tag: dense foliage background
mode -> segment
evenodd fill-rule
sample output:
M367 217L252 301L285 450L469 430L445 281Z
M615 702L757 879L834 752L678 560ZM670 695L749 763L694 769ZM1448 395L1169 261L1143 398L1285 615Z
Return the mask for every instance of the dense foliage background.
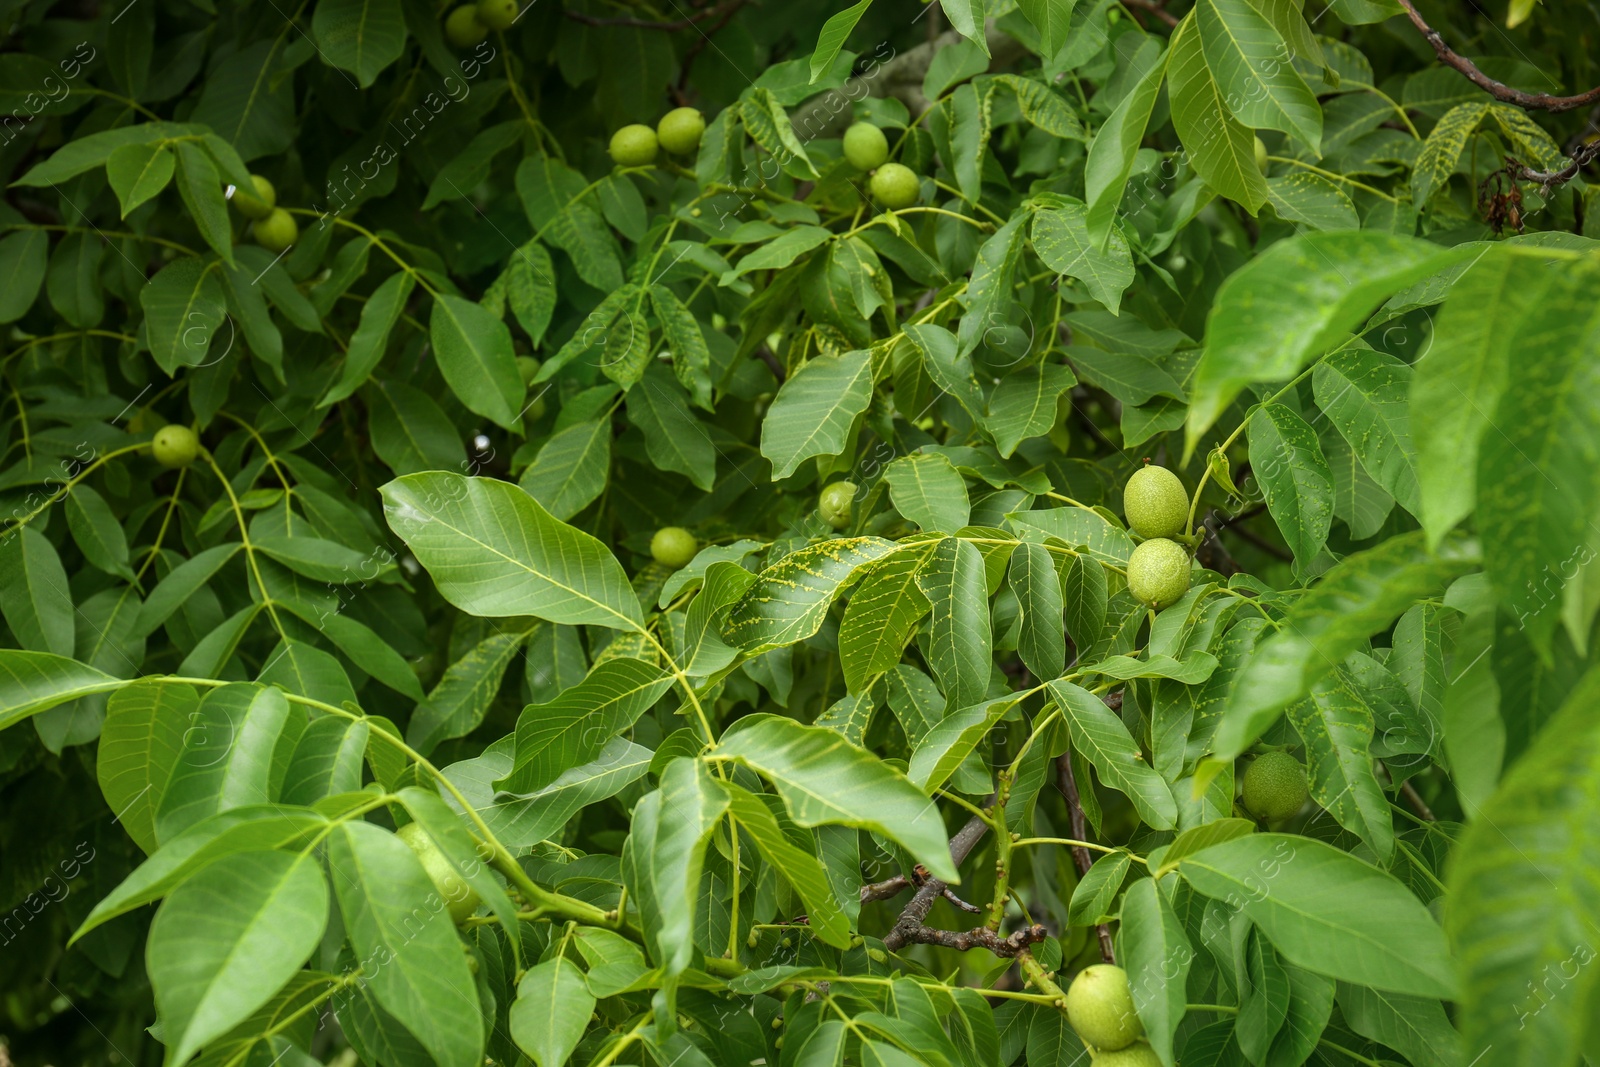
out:
M1596 154L1600 19L1592 5L1371 0L863 0L853 6L768 0L545 0L463 49L442 36L449 6L420 0L6 2L0 66L0 306L5 412L0 427L0 1064L373 1064L1071 1065L1085 1056L1061 993L1088 963L1125 967L1144 1038L1130 1067L1559 1067L1600 1060L1600 676L1589 671L1600 588L1600 202L1583 175ZM1195 502L1175 539L1195 556L1188 593L1158 613L1130 596L1122 485L1148 460L1174 470ZM916 207L881 211L839 141L852 120L874 123L921 183ZM688 105L707 119L697 152L613 167L610 134ZM1250 761L1274 751L1305 765L1311 798L1265 821L1236 799ZM282 255L228 200L258 173L298 228ZM153 459L152 435L167 423L194 428L203 447L189 465ZM653 533L685 526L699 551L678 569L651 559Z

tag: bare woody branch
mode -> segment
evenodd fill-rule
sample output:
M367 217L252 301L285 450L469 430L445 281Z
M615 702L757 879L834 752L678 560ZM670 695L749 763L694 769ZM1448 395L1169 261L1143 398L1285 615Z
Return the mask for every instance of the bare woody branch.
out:
M1057 785L1066 800L1072 834L1076 840L1087 840L1087 828L1078 788L1072 768L1070 753L1063 753L1057 760ZM1103 960L1107 963L1115 963L1114 949L1109 928L1106 924L1098 924L1097 931ZM1093 862L1088 849L1075 845L1071 850L1080 875L1087 873ZM1121 693L1111 694L1116 700L1116 707L1121 705ZM1108 697L1108 705L1113 703Z
M1530 110L1562 112L1588 106L1600 100L1600 86L1575 96L1556 96L1544 93L1529 93L1513 88L1487 76L1470 60L1458 54L1445 43L1440 33L1429 25L1418 11L1411 0L1399 0L1410 20L1432 47L1440 61L1458 71L1479 87L1497 99Z

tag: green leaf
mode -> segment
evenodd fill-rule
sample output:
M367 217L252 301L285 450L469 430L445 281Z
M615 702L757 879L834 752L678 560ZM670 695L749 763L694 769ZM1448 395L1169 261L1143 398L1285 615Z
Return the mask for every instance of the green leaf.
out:
M47 272L48 234L42 230L26 230L11 234L0 241L0 323L11 323L22 317L34 303Z
M1237 678L1212 743L1216 760L1234 760L1290 704L1309 694L1315 682L1333 670L1350 652L1358 650L1372 634L1383 631L1413 603L1440 592L1450 581L1474 567L1473 545L1450 544L1437 556L1425 549L1423 533L1418 531L1391 538L1373 549L1350 556L1322 576L1318 583L1295 603L1276 632L1257 646Z
M431 180L421 210L426 211L438 204L466 197L487 180L496 157L519 142L525 127L522 121L514 120L487 127L477 132L462 151L443 166ZM520 249L508 269L513 269L526 252Z
M192 687L157 679L136 682L110 695L97 749L96 772L101 791L121 826L148 855L156 850L155 815L184 745L184 736L198 704L198 695Z
M119 200L122 218L126 218L132 211L161 192L173 177L177 159L169 147L156 143L134 143L121 146L112 152L106 162L107 177Z
M736 728L724 736L714 751L718 757L737 759L773 782L796 824L809 828L831 823L852 826L882 834L901 844L936 877L953 884L960 880L950 857L944 824L932 802L907 778L865 750L849 743L835 732L771 715L759 714L740 719Z
M1261 486L1271 515L1293 551L1298 568L1305 570L1325 545L1332 522L1334 495L1333 477L1313 429L1287 406L1274 403L1258 408L1249 421L1249 453L1252 471Z
M291 719L292 709L281 690L256 684L236 683L207 691L190 718L182 737L183 745L155 811L156 836L163 844L208 816L230 808L267 803L274 799L275 751L286 731L292 740L303 726L305 718Z
M326 392L318 403L318 407L326 407L353 394L371 375L385 354L392 329L401 317L415 284L415 275L405 271L397 271L379 285L362 307L359 323L349 342L339 380Z
M547 440L519 481L519 486L558 520L567 520L580 512L604 492L611 464L612 426L608 416L571 424L559 430Z
M1019 212L980 244L966 291L966 308L959 325L954 350L947 345L948 333L933 325L908 326L905 333L924 351L930 375L939 386L955 394L975 416L980 416L985 406L977 402L970 367L965 361L994 326L1011 322L1010 311L1015 300L1013 282L1025 248L1027 212Z
M1235 1021L1235 1038L1246 1058L1253 1063L1263 1063L1274 1039L1286 1021L1290 999L1289 975L1272 949L1257 930L1252 933L1245 947L1246 972L1250 984Z
M1058 677L1065 668L1065 642L1063 632L1063 591L1051 553L1041 544L1022 543L1012 551L1007 580L1019 606L1018 654L1036 678Z
M1177 824L1177 806L1170 787L1147 763L1126 726L1105 704L1101 698L1070 682L1058 680L1047 683L1048 690L1069 726L1072 744L1093 766L1104 784L1125 794L1133 804L1142 820L1154 829L1173 829Z
M859 2L830 16L820 31L816 47L810 59L810 82L814 84L826 72L830 70L841 49L852 31L871 5L872 0L859 0Z
M172 569L151 591L141 608L134 630L134 637L146 637L157 629L202 588L242 546L239 542L230 542L201 551Z
M659 363L650 363L642 377L626 394L629 419L644 433L647 454L657 469L685 474L701 491L711 492L715 481L717 451L706 428L690 412L687 392L667 368Z
M346 932L358 959L371 969L364 986L384 1009L403 1022L440 1067L476 1067L483 1058L484 1041L478 999L461 944L446 906L428 907L428 900L439 901L433 883L411 849L389 832L363 821L342 822L328 836L328 861Z
M413 712L407 727L407 742L426 755L441 741L467 735L481 723L500 687L506 670L530 636L525 628L490 634L448 667L438 682Z
M726 640L752 657L767 650L807 639L819 630L834 599L858 568L896 552L899 546L877 537L856 537L825 540L797 550L762 571L752 585L732 607L721 633Z
M1277 129L1299 138L1315 155L1321 155L1322 115L1313 93L1286 59L1287 46L1271 23L1246 0L1199 0L1195 8L1194 23L1204 58L1231 113L1247 127Z
M313 13L312 25L321 58L333 66L355 74L361 89L369 88L385 68L400 58L406 42L406 30L398 0L321 0Z
M26 526L10 533L0 544L0 610L18 643L28 650L65 657L74 653L74 608L66 574L55 548L35 526Z
M288 807L274 804L234 808L204 819L160 847L96 905L74 936L74 941L106 921L166 896L173 888L204 867L230 855L283 849L299 849L329 828L329 818L310 809Z
M883 478L888 487L891 501L902 516L926 532L953 532L967 525L970 517L970 507L965 481L946 456L935 453L916 453L890 461L884 470Z
M69 658L48 653L5 649L0 651L0 731L31 716L77 698L120 689L128 683Z
M941 6L952 27L964 37L976 44L988 55L988 47L985 32L985 0L940 0Z
M151 924L146 963L164 1030L167 1064L183 1064L201 1047L224 1034L268 1001L301 967L320 942L328 913L328 886L313 855L273 851L235 853L209 865L172 891Z
M746 131L755 143L786 170L800 177L815 180L819 176L793 126L790 116L770 89L756 84L738 107ZM741 261L740 273L746 269ZM728 284L726 275L722 284Z
M1384 298L1466 256L1464 249L1442 249L1428 242L1370 231L1356 233L1316 233L1299 235L1276 243L1224 280L1208 318L1205 352L1197 369L1188 422L1188 449L1193 447L1245 384L1288 380L1313 359L1342 341Z
M1231 116L1216 73L1209 65L1194 18L1186 17L1172 34L1167 68L1173 125L1197 174L1217 193L1241 204L1253 215L1267 199L1267 186L1255 162L1253 133Z
M1465 1049L1493 1048L1490 1063L1510 1065L1577 1062L1584 1025L1591 1022L1597 971L1592 967L1600 893L1590 860L1600 839L1593 796L1600 779L1600 726L1592 712L1600 686L1600 673L1588 672L1481 808L1468 809L1472 819L1454 852L1448 879L1446 928L1460 964L1461 982L1458 1016Z
M1346 1023L1356 1033L1401 1052L1415 1067L1461 1067L1461 1035L1456 1031L1439 1000L1392 993L1341 982L1338 986L1337 1000ZM1525 1027L1503 1032L1520 1036Z
M916 574L916 581L931 607L929 638L930 663L945 695L947 712L981 703L987 693L992 665L992 640L986 571L982 554L972 543L954 537L941 540Z
M1374 730L1373 714L1338 671L1317 680L1309 698L1290 705L1286 715L1305 744L1311 798L1348 830L1360 837L1385 865L1393 861L1395 838L1388 800L1375 776L1370 748Z
M461 436L436 402L422 390L401 382L374 379L363 395L368 400L373 448L381 460L399 475L408 475L423 471L461 469L467 464Z
M1068 910L1068 923L1074 926L1086 926L1109 922L1116 918L1115 901L1121 890L1133 860L1128 853L1121 851L1099 854L1089 870L1084 873L1073 891Z
M1114 228L1108 231L1103 245L1094 241L1089 229L1087 208L1082 204L1070 202L1060 207L1036 211L1030 235L1036 252L1047 267L1059 274L1081 280L1090 294L1114 314L1118 313L1122 296L1135 277L1131 250L1122 234Z
M941 789L962 764L975 752L983 739L995 725L1017 702L1016 698L1008 697L949 712L916 742L906 776L929 796ZM987 774L980 776L987 788Z
M711 355L698 321L690 310L666 286L652 285L649 292L652 305L662 332L662 340L672 356L673 371L696 405L707 410L712 410Z
M583 808L607 799L644 775L648 771L653 751L620 738L614 739L594 762L566 772L552 784L526 798L497 799L492 782L507 773L512 765L514 739L506 736L478 757L450 765L445 771L493 831L508 848L529 848L555 833Z
M1408 399L1412 378L1411 366L1383 353L1351 346L1334 353L1316 365L1313 375L1314 392L1319 407L1350 444L1370 476L1412 514L1420 513L1416 455L1411 442Z
M195 143L181 141L176 147L178 188L187 209L204 239L226 264L234 265L232 226L223 192L222 181L209 155Z
M660 788L647 794L635 805L629 836L624 846L622 867L625 880L640 909L645 937L655 959L671 975L680 974L694 962L694 926L706 842L728 806L728 797L700 760L679 758L668 763L660 775Z
M1047 60L1057 55L1066 43L1076 0L1019 0L1018 6L1040 34L1041 54Z
M1458 105L1445 114L1430 132L1414 165L1411 178L1412 201L1419 206L1424 205L1436 190L1443 187L1454 172L1468 140L1488 113L1488 102L1477 101Z
M362 779L362 762L369 739L369 725L364 721L352 721L329 714L311 721L298 740L285 772L280 799L285 804L310 805L330 796L359 791Z
M535 346L541 344L554 312L557 299L554 267L549 252L538 241L530 241L519 249L510 264L507 296L512 312ZM658 317L665 318L658 309Z
M1063 598L1066 630L1076 649L1085 650L1094 647L1104 629L1108 604L1108 587L1104 567L1086 554L1077 554L1068 560L1063 578Z
M643 611L620 566L602 542L551 517L534 499L509 483L433 471L399 478L381 487L387 520L431 575L445 599L465 611L488 617L532 615L552 622L636 630L643 628Z
M797 258L833 238L833 233L819 226L802 225L788 229L756 250L743 256L732 270L724 273L719 282L726 287L743 275L755 270L782 269L794 263Z
M1071 369L1059 364L1043 364L1014 372L1002 379L990 396L985 426L993 437L1002 458L1010 458L1022 441L1047 434L1055 424L1058 400L1078 382Z
M519 717L516 730L515 761L509 774L494 783L497 790L524 795L542 789L570 768L591 762L615 736L626 730L666 692L674 679L654 665L632 658L612 658L596 664L583 681L567 689L549 703L528 705Z
M51 305L71 325L85 329L97 326L104 315L105 301L100 274L105 250L103 242L94 234L74 233L63 238L49 259L46 286Z
M922 618L929 614L930 604L916 583L916 573L927 556L926 552L906 550L889 557L873 568L852 593L840 626L838 644L841 666L850 691L856 693L864 692L874 678L893 669L900 661L906 647Z
M849 948L852 940L850 922L835 900L824 867L814 855L794 843L766 801L731 781L720 781L720 785L728 794L730 815L754 840L763 858L791 884L806 906L809 925L825 943L840 949Z
M589 990L583 971L567 957L558 956L529 969L518 984L516 999L510 1007L509 1025L516 1044L533 1059L537 1067L563 1067L583 1035L596 1004L596 998Z
M1354 204L1338 185L1318 175L1297 171L1292 173L1271 178L1267 181L1269 201L1281 219L1307 226L1314 230L1351 230L1359 228L1359 219Z
M1089 146L1084 172L1087 204L1086 225L1092 244L1102 248L1108 239L1142 140L1147 129L1167 71L1167 54L1163 54L1132 86L1097 132ZM1076 0L1032 0L1031 6L1066 10L1057 23L1063 42L1068 19ZM1023 4L1025 13L1039 26L1039 20Z
M1179 861L1189 855L1210 847L1254 832L1256 828L1252 820L1237 818L1224 818L1193 827L1178 835L1162 854L1157 868L1152 871L1152 876L1158 880L1164 875L1177 868Z
M1183 859L1178 870L1202 893L1217 900L1230 900L1267 935L1274 947L1287 961L1319 975L1401 993L1450 997L1456 985L1455 972L1443 934L1423 904L1390 875L1320 841L1284 834L1251 834L1204 850Z
M1170 1067L1174 1060L1173 1037L1186 1011L1185 984L1194 952L1178 918L1154 879L1137 879L1128 889L1122 901L1118 936L1120 952L1135 1007L1152 1048L1165 1066Z
M226 298L214 264L206 264L196 257L182 257L172 261L139 291L139 300L146 316L146 330L152 356L166 374L173 375L181 367L197 367L207 363L211 345L226 316ZM4 249L0 249L0 274L3 274Z
M1600 501L1600 434L1596 423L1597 358L1600 354L1600 314L1590 296L1600 277L1600 263L1592 256L1575 263L1546 263L1541 269L1558 274L1557 282L1543 292L1537 308L1519 323L1520 342L1548 355L1516 370L1516 388L1505 390L1491 420L1493 431L1484 435L1478 459L1478 529L1483 545L1484 567L1502 604L1515 615L1541 658L1549 658L1551 636L1560 614L1560 587L1579 565L1593 558L1591 520Z
M873 382L870 353L863 349L835 355L821 355L811 360L782 384L761 425L761 453L773 462L773 480L789 477L807 458L840 455L848 446L852 429L871 401Z
M516 363L509 331L502 321L481 305L446 293L435 295L430 322L430 335L439 369L455 394L470 410L508 428L519 415L525 391Z

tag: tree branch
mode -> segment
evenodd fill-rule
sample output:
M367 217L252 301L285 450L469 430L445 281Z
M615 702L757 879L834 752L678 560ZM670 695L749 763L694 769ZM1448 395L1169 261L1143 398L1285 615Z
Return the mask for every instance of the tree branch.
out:
M1487 76L1471 61L1458 54L1443 41L1442 36L1425 21L1411 0L1399 0L1411 22L1433 48L1440 61L1458 71L1479 87L1497 99L1530 110L1562 112L1590 105L1600 100L1600 86L1575 96L1555 96L1544 93L1528 93L1508 86Z
M1038 924L1020 928L1005 938L984 926L963 932L948 931L929 927L918 923L907 932L905 942L936 945L963 951L976 947L988 948L997 957L1014 958L1031 945L1045 939L1048 935L1047 928Z
M1063 754L1057 758L1057 784L1067 803L1070 824L1073 836L1076 840L1087 840L1087 829L1080 796L1071 765L1071 752ZM1109 928L1106 924L1098 924L1097 929L1103 960L1110 965L1115 963L1114 949ZM1089 850L1081 846L1073 846L1071 850L1080 875L1086 874L1093 863ZM1121 704L1121 694L1117 693L1117 705Z
M899 874L880 882L863 885L860 890L860 899L862 903L890 898L912 885L924 888L934 882L944 888L944 883L930 877L927 871L919 863L910 877L904 874ZM949 847L954 864L959 867L986 832L989 825L975 814L950 840ZM965 910L980 910L962 901L958 904ZM931 909L932 900L928 902Z
M1125 6L1151 14L1170 28L1174 28L1178 25L1180 20L1165 9L1163 3L1152 0L1123 0Z
M1600 158L1600 139L1580 145L1572 151L1569 163L1564 167L1550 171L1536 171L1507 156L1507 167L1515 179L1540 184L1543 195L1547 196L1553 187L1564 184L1576 177L1582 167Z
M865 902L891 896L915 881L919 888L884 939L885 948L895 952L908 943L929 944L965 950L975 947L986 947L998 957L1013 958L1049 934L1044 927L1036 924L1016 931L1004 938L986 927L963 932L949 931L927 926L925 921L935 902L943 896L962 910L976 913L983 910L957 898L944 882L929 875L919 864L909 878L904 875L861 887L861 900ZM950 853L956 866L964 861L989 828L985 819L975 815L950 839Z

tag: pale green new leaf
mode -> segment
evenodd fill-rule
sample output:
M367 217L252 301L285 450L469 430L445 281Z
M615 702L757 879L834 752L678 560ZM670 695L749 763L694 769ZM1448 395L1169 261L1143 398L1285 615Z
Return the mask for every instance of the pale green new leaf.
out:
M544 444L519 481L519 486L539 503L556 519L565 520L572 518L599 497L606 487L611 463L612 428L610 418L603 417L574 423L558 430Z

